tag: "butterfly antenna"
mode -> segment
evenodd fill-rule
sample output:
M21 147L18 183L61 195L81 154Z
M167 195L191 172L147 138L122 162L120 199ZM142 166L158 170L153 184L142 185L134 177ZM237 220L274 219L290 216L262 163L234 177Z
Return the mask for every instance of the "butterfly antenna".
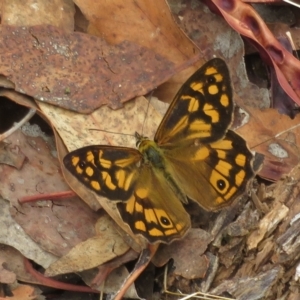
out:
M143 134L145 126L146 120L147 118L150 105L150 101L151 101L154 90L152 90L148 95L146 99L148 100L147 108L146 109L145 116L142 127L141 135L143 136Z
M93 131L99 131L107 133L116 134L128 136L135 137L135 135L133 134L129 134L117 132L109 131L107 130L95 129L92 128L88 130Z

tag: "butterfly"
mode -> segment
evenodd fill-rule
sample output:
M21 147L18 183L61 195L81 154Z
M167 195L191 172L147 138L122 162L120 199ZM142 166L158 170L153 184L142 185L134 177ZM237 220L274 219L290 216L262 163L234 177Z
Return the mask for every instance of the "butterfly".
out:
M117 207L122 219L130 228L134 234L141 235L150 243L169 243L176 239L182 238L191 226L190 218L183 206L190 200L194 201L208 211L214 211L231 204L233 200L246 191L248 181L254 176L253 166L253 156L248 148L244 139L234 132L228 129L232 123L234 106L229 71L225 62L217 57L206 63L189 78L180 89L168 109L156 132L153 141L136 133L137 149L104 145L93 145L81 148L71 152L64 157L64 164L67 170L85 186L101 196L117 202Z

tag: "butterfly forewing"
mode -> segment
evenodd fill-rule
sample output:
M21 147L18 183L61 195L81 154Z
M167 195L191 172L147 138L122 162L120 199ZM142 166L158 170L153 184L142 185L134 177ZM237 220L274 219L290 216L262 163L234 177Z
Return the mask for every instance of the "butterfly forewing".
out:
M141 161L142 157L141 153L135 149L131 148L96 145L78 149L65 156L64 161L65 166L78 180L100 195L108 198L112 200L125 201L129 199L132 194L139 176L140 169L138 167Z
M170 106L159 127L155 136L155 141L160 145L170 143L175 144L183 140L199 138L204 143L210 143L222 138L225 134L232 121L233 104L232 99L232 92L228 68L223 60L216 58L207 63L203 66L191 76L178 92Z

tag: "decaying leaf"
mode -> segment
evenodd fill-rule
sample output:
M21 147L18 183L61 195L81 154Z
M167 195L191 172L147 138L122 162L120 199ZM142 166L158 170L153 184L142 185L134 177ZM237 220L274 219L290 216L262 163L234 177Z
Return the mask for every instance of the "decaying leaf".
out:
M233 0L225 5L223 1L217 0L205 1L212 9L217 9L230 25L242 35L251 40L260 52L261 55L268 64L275 69L279 83L285 91L296 103L300 104L300 98L299 100L300 90L299 82L300 70L300 64L298 60L282 46L272 34L264 22L251 6L244 3L240 0Z
M10 299L13 300L32 300L37 299L38 295L34 292L36 292L34 288L32 286L26 285L20 285L12 291L13 295L13 296L8 298ZM5 300L9 299L6 297L0 297L0 300Z
M189 279L204 278L209 264L207 257L204 253L207 248L208 243L210 243L212 239L211 235L205 231L200 229L191 229L187 234L183 240L176 241L169 245L162 245L152 260L154 264L158 266L163 266L171 259L175 260L173 265L175 269L173 272L175 276L181 276L184 278Z
M0 72L15 84L15 90L31 96L41 101L45 101L58 106L88 114L105 103L114 108L120 107L121 103L137 95L143 95L164 81L172 74L173 64L158 54L139 45L126 41L114 46L108 44L105 40L80 33L69 33L52 26L17 27L1 26L0 31L1 62Z
M122 255L129 250L129 246L123 241L117 233L113 224L114 222L106 214L98 220L98 226L102 226L102 230L96 235L78 244L74 247L64 256L50 265L47 271L47 276L54 276L58 274L62 274L81 271L94 268L103 264L117 257Z
M118 111L98 107L105 103L114 108L122 106L129 98L146 93L175 73L178 66L187 66L193 56L199 55L199 50L174 24L166 3L162 1L154 7L152 1L130 1L126 4L117 0L102 2L76 0L77 14L86 23L75 26L86 33L74 33L72 13L75 6L70 5L66 22L60 15L48 22L65 30L48 26L23 27L20 21L17 27L2 27L0 37L2 44L0 72L7 77L1 77L1 85L35 97L48 103L39 103L40 110L58 130L68 150L92 144L102 144L135 146L135 139L122 136L120 132L133 135L136 130L152 138L161 118L142 97L125 105L123 109ZM175 288L190 292L198 288L218 294L228 293L238 299L264 298L299 294L299 212L299 166L290 175L266 188L266 195L255 194L256 182L252 191L253 202L247 202L246 196L239 200L238 204L217 215L192 212L193 225L198 228L191 231L202 232L197 238L186 238L162 248L153 262L159 259L160 266L173 257L175 270L168 281ZM105 292L112 293L119 289L121 282L130 274L120 265L135 257L144 245L130 241L130 231L120 219L114 206L108 201L97 198L66 176L70 186L96 210L102 205L121 227L111 234L100 212L93 212L84 204L73 198L61 203L48 200L20 207L16 200L22 196L60 191L68 188L60 174L60 165L56 158L52 141L30 134L17 132L9 141L7 149L17 155L16 165L20 170L0 162L1 195L5 198L0 200L2 216L0 222L4 229L0 242L21 248L23 254L46 268L52 263L49 275L85 270L82 276L89 285L95 284L97 272L110 273L111 286ZM239 115L238 130L249 143L251 148L265 155L265 165L260 174L268 179L277 180L299 163L298 116L292 121L268 108L269 97L266 89L261 89L247 82L243 59L244 47L241 40L219 16L214 16L200 3L186 2L179 5L172 3L173 13L178 22L199 47L204 57L196 66L215 56L225 57L231 69L233 86L237 92L235 99ZM230 24L263 46L260 51L268 53L266 60L272 61L279 80L293 98L298 92L299 65L279 47L255 13L240 1L222 2L213 0ZM22 255L10 249L0 252L0 256L10 253L6 261L13 260L17 265L9 265L12 274L21 280L42 283L28 275L25 267L21 268ZM157 93L170 102L177 90L171 82ZM81 115L52 106L50 102L56 105L83 112L94 112L89 115ZM176 83L180 86L191 70L177 76ZM59 159L66 153L58 138ZM2 16L6 25L9 14L6 6ZM129 244L138 252L126 257L129 251ZM54 253L62 258L58 259L45 251ZM139 297L133 292L129 297ZM15 100L19 93L14 91ZM89 270L101 264L100 268ZM36 24L30 19L29 25ZM36 132L28 127L30 133Z

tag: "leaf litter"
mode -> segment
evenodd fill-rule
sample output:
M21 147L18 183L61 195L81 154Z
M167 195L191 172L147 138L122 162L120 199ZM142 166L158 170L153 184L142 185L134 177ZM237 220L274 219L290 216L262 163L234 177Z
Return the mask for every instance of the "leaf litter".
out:
M285 198L285 195L292 189L296 195L297 185L296 181L297 175L296 169L295 174L291 174L292 182L287 177L283 183L282 190L286 191L286 193L275 192L272 194L272 190L276 191L276 186L268 188L268 193L272 195L271 199L270 196L259 198L259 201L267 202L270 210L274 209L275 213L279 209L279 211L286 211L285 217L285 221L280 214L265 214L265 218L261 218L259 223L259 228L264 231L264 235L259 235L259 239L255 234L250 235L254 241L249 240L248 245L253 245L251 248L252 257L254 261L256 274L258 276L253 276L254 281L252 282L250 276L254 274L250 272L252 261L247 261L242 254L245 236L243 234L234 236L228 241L226 247L217 246L222 249L219 253L221 265L222 264L226 265L227 269L220 265L218 274L215 279L215 285L223 281L223 285L219 284L219 289L214 289L214 293L221 293L221 291L229 291L238 298L242 297L243 293L252 297L256 292L257 296L260 292L265 295L273 288L275 287L275 284L282 274L282 268L275 268L267 271L262 267L265 261L272 257L271 264L278 260L281 265L290 266L293 264L293 260L297 260L297 246L292 243L289 237L294 235L297 225L296 221L291 225L287 222L292 219L297 213L298 209L296 203L295 198L291 197ZM240 107L242 107L247 114L248 112L248 120L245 126L239 128L238 131L248 140L251 147L252 148L265 153L267 159L265 165L269 171L264 171L266 168L261 172L268 178L278 179L285 173L289 172L289 170L299 162L299 156L297 136L298 136L297 131L293 131L297 123L297 115L293 122L287 118L283 117L278 118L278 114L272 110L267 110L263 111L259 108L261 104L265 105L267 96L265 91L260 90L248 84L246 89L244 83L239 81L241 69L244 73L244 66L242 62L243 49L242 45L238 46L234 52L232 46L229 48L224 47L224 41L235 41L236 39L230 31L227 35L222 31L222 36L226 36L222 43L218 43L223 47L212 46L209 44L203 42L203 40L199 39L198 44L203 52L207 55L206 58L213 54L218 53L217 55L223 56L225 54L229 55L227 58L233 66L231 68L234 74L233 83L237 89L236 101ZM96 25L97 14L92 16L86 6L79 1L76 1L79 8L80 7L90 22L89 30L96 32L100 29ZM119 26L115 26L115 35L108 34L113 31L113 26L107 26L107 32L103 31L103 35L110 38L110 42L115 41L115 45L122 42L124 38L121 33L121 30L118 30ZM9 189L5 190L5 198L10 199L16 199L17 192L21 190L20 180L15 180L14 183L19 183L15 186L10 184L8 185ZM75 229L71 226L78 227L78 225L67 222L66 230L62 229L59 233L63 235L66 239L70 239ZM95 125L95 121L99 119L97 115L97 118L93 117L91 123L85 119L86 129L82 130L85 133L82 135L87 137L91 136L90 128ZM60 90L60 96L65 97L70 97L70 94L75 91L70 85L64 83L64 88ZM50 204L56 209L58 205L54 202L49 200L42 203L41 208L37 204L31 206L41 210L45 207L50 212ZM47 191L48 185L43 182L44 178L41 179L36 186L35 192L43 193ZM28 144L36 151L42 146L41 141L33 138ZM47 82L45 85L41 84L42 92L46 94L52 91L54 85L52 86L53 82L49 81L49 87ZM173 59L169 57L178 57L179 50L175 56L174 54L184 43L176 50L170 51L171 55L168 57L169 61L173 61L175 64L180 62L180 59ZM244 276L242 281L236 281L234 276L236 264L240 266L238 273ZM136 8L144 13L146 12L147 2L137 2ZM235 225L235 232L244 232L245 230L244 225L245 221L244 221ZM222 227L221 219L215 219L215 216L205 224L209 227L214 222L219 222L218 228ZM105 133L104 138L105 143L114 144L116 143L112 137ZM282 206L279 206L274 203L279 199L286 204L287 210L281 210ZM204 14L202 16L211 16L209 12L200 6L198 11ZM270 230L262 225L267 221L271 222L275 226ZM80 132L79 128L84 126L77 125L77 127L69 136L64 138L64 141L71 140L70 136L76 131ZM150 16L155 16L157 13L154 8L149 10L148 19L153 20ZM82 109L85 110L95 110L96 104L88 105ZM98 133L94 132L90 142L97 143ZM245 291L243 287L252 284L254 285L252 291ZM34 166L44 171L45 167L38 162L36 162ZM282 251L280 255L274 253L273 249L278 246ZM189 15L187 14L193 12L186 10L183 19L189 20ZM76 141L72 141L68 147L72 150L72 147L77 147ZM211 28L225 28L224 23L221 22L220 25L215 25ZM209 251L205 253L205 254L212 263L212 256L213 257ZM163 34L160 37L159 33L156 37L163 39L167 37L167 36L162 29ZM42 107L49 112L48 116L50 116L52 121L51 108L45 109L46 104ZM164 53L176 47L167 47L163 47ZM28 154L24 156L31 161L34 161L33 156ZM236 259L231 266L229 260L229 258L234 256ZM153 45L157 45L157 42L162 41L158 38L155 37ZM53 189L51 192L61 185L55 186L50 184L50 190ZM131 129L126 127L126 132L130 131L134 132L137 127ZM165 98L172 99L169 95L169 91L164 94ZM193 48L190 46L186 56L190 55ZM87 226L86 231L93 234L93 230L87 228L93 228ZM101 18L107 23L102 23L101 26L104 24L109 24L109 19ZM197 37L197 33L194 26L192 34ZM12 172L6 170L4 174L10 176ZM220 236L228 236L228 232L224 231ZM177 89L170 87L174 84L169 84L169 90L172 91ZM287 229L288 229L285 235L280 236L280 233ZM137 30L135 37L141 36L140 31ZM28 191L23 189L23 191L31 193L35 190L32 188ZM151 49L149 41L148 44L143 44L143 48L147 46ZM57 163L53 169L59 169L59 163ZM204 37L204 41L210 34L207 30L207 34ZM60 126L64 129L61 131L68 131L67 127ZM255 217L259 218L256 214L251 215L254 221ZM142 26L134 26L129 21L129 25L136 28ZM267 281L268 284L264 290L262 288ZM127 34L132 31L128 30L122 30ZM289 261L284 253L289 253ZM278 141L278 134L281 133L281 139ZM243 283L240 287L235 282L239 282ZM24 160L21 166L21 171L24 167ZM280 238L274 241L274 235ZM107 120L111 120L107 113L106 116ZM58 218L63 219L65 215L62 215ZM167 78L173 71L173 70L167 74ZM20 148L22 152L27 147ZM230 278L232 279L224 281L224 278ZM178 15L181 20L180 9ZM124 22L117 25L124 26ZM264 243L269 246L263 248ZM129 115L120 118L129 118ZM39 47L38 38L36 46ZM74 109L77 104L72 104ZM287 153L285 158L282 153ZM18 203L12 202L17 207ZM18 137L14 137L14 140L18 140ZM42 162L48 162L43 158ZM258 253L252 253L257 249ZM113 103L112 100L111 106L115 107ZM95 221L98 218L96 216L95 219L91 218ZM28 163L25 159L25 166ZM69 203L68 207L73 207ZM75 208L74 213L78 213ZM133 17L131 20L138 19ZM200 285L204 286L203 281ZM8 211L8 206L6 206L6 210ZM215 265L219 263L216 260ZM173 283L176 285L176 279ZM172 41L173 46L176 44ZM255 282L261 283L256 285ZM148 106L144 103L144 107ZM140 115L140 111L136 113ZM277 123L273 123L276 119ZM274 137L274 141L270 139ZM75 200L71 200L72 204ZM50 168L50 173L53 172ZM255 98L259 100L254 101ZM55 124L56 120L52 122ZM98 121L96 123L100 124L100 122ZM156 126L159 124L155 124L154 127ZM130 2L131 5L134 2ZM128 16L125 13L124 16ZM198 20L201 18L195 18ZM115 128L119 128L116 125ZM27 211L26 214L30 214ZM210 247L209 250L213 250ZM14 207L15 212L17 211ZM29 95L34 95L34 93ZM51 159L53 159L50 154ZM233 209L233 211L238 212ZM45 265L45 263L40 262Z

